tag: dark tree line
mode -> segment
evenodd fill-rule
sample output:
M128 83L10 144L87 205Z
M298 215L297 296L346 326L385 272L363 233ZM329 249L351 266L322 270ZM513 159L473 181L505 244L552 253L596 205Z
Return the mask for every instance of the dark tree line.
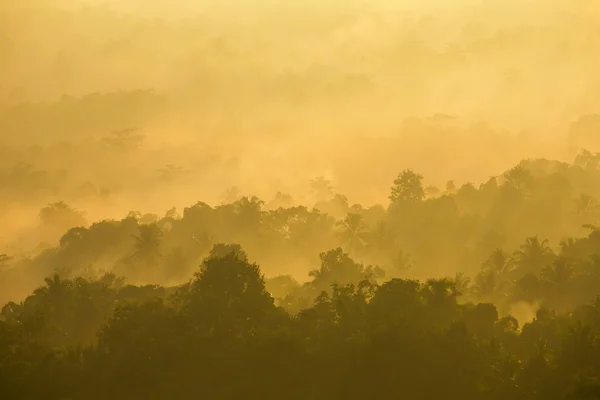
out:
M494 304L463 302L455 281L448 279L430 279L424 282L395 278L380 285L359 274L345 284L337 284L331 274L343 272L346 255L337 250L322 255L321 273L310 282L317 288L332 283L306 308L291 316L275 304L258 265L251 262L239 245L215 245L191 281L178 287L132 286L110 274L97 279L51 277L21 304L9 303L2 310L0 326L0 391L6 399L44 398L48 399L219 398L273 398L314 399L351 398L550 399L595 399L600 397L600 304L596 301L560 315L547 308L540 308L533 320L521 326L513 316L500 317Z

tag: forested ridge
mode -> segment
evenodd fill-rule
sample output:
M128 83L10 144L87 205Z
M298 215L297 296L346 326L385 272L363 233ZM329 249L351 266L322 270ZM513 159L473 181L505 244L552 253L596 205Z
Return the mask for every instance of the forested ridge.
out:
M173 208L163 217L133 212L121 220L107 220L68 230L57 245L30 257L2 256L3 277L24 269L31 274L47 274L46 283L21 302L8 302L2 309L0 325L0 389L6 398L84 399L191 398L344 398L589 399L600 397L600 232L595 225L600 212L596 198L600 184L599 156L585 151L571 164L540 160L529 160L480 185L456 186L450 181L443 190L423 187L421 174L404 169L391 186L389 207L352 205L323 178L314 179L311 186L323 199L312 208L284 204L292 200L281 193L269 207L252 195L214 207L200 202L179 212ZM265 274L252 255L255 251L267 265L303 259L318 266L303 280L291 275ZM71 218L78 213L64 203L48 205L39 215L44 218ZM161 287L157 282L180 282ZM454 275L442 277L455 266Z

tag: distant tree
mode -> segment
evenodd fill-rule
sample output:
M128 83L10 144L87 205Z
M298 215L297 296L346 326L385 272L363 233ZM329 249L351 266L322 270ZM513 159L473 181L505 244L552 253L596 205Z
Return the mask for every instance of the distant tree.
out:
M560 241L559 245L560 249L560 256L565 258L576 259L577 257L577 250L576 245L578 240L572 237L568 237Z
M423 176L414 172L412 169L406 169L400 173L394 182L394 184L391 189L391 193L389 197L392 205L409 204L417 203L423 200L425 196L425 194L422 183Z
M280 192L277 192L274 198L274 199L269 202L268 207L270 209L287 208L292 207L292 206L294 202L292 196L288 194Z
M542 278L554 286L561 286L565 284L574 274L574 270L567 259L562 257L558 257L552 264L544 268L541 273Z
M239 225L241 228L255 230L257 229L261 222L262 208L265 202L254 196L245 196L233 203L236 215L239 217Z
M431 279L426 282L422 290L425 300L431 304L441 304L449 301L454 302L459 295L455 282L452 279L445 278L441 279Z
M496 276L501 278L506 276L514 267L514 259L510 258L502 249L495 249L490 256L483 265L484 269L491 271Z
M157 224L151 224L147 225L139 225L139 235L131 235L135 240L134 247L134 251L132 258L134 262L140 262L149 267L156 268L164 257L161 252L161 241L163 234L161 230Z
M573 164L583 168L590 171L597 171L600 163L600 153L591 153L590 151L583 149L576 157Z
M454 286L458 296L462 296L467 295L470 289L471 279L465 275L466 274L458 271L452 279Z
M366 225L364 224L362 216L359 214L348 214L345 219L337 223L338 231L338 235L343 244L349 248L353 252L360 252L365 246L367 242L367 238L368 234Z
M517 190L521 190L528 189L531 185L533 181L533 177L530 171L525 167L521 165L518 165L505 173L504 176L508 184L517 189Z
M125 128L127 129L114 130L109 135L102 139L102 142L107 146L114 149L125 150L135 150L139 148L143 143L145 139L145 135L135 134L140 128Z
M176 207L173 207L166 211L165 216L166 219L179 219L180 217L177 211Z
M516 266L515 260L509 257L503 250L498 248L494 250L488 259L482 264L482 269L475 278L473 290L476 295L481 299L488 300L494 300L495 296L502 294L506 295L505 291L507 290L511 281L510 274Z
M456 186L454 181L453 180L449 180L446 184L445 187L445 191L449 193L453 193L456 189Z
M537 236L533 236L526 239L525 243L515 252L514 257L520 270L527 272L533 272L538 273L551 261L554 256L554 253L548 244L548 240L540 240Z
M58 227L62 229L66 227L71 227L82 226L86 224L83 214L73 209L61 200L60 202L52 203L41 209L39 216L43 224L47 226Z
M320 268L312 271L309 274L313 279L312 285L318 292L329 289L332 284L345 285L352 283L357 284L363 280L376 279L384 273L380 269L372 267L366 267L361 264L357 263L346 253L341 248L337 248L320 254L320 259L321 263Z
M311 191L315 197L316 201L322 201L330 199L333 195L333 186L331 185L331 181L322 176L318 176L310 181L310 187Z

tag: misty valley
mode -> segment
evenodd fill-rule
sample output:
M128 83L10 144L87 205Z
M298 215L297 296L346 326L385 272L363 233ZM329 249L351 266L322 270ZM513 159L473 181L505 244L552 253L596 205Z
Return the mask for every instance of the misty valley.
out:
M594 1L501 1L387 0L383 2L192 0L0 0L0 400L319 399L600 400L600 57L600 8Z

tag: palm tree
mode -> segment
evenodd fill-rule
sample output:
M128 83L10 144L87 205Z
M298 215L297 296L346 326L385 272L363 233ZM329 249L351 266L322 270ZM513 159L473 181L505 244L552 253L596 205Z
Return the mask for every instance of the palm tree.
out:
M503 277L507 275L514 267L514 259L510 258L502 249L498 248L493 252L483 265L484 269L491 272L498 277Z
M160 251L162 234L163 234L157 224L151 224L147 225L139 225L139 235L130 235L135 239L134 252L131 258L134 261L140 261L149 266L157 266L160 260L164 258Z
M470 288L471 280L471 279L462 272L458 272L460 273L456 273L452 281L454 285L456 292L458 296L462 296L468 293Z
M475 284L473 290L475 294L479 297L483 299L487 299L493 296L497 292L499 287L496 275L488 271L483 270L475 278Z
M508 274L513 271L515 263L513 259L508 256L502 249L496 249L484 263L483 262L482 270L476 277L474 290L477 295L483 298L489 298L501 293L500 292L505 288L509 281Z
M362 215L349 213L344 220L337 222L338 232L338 236L341 240L343 245L346 245L351 250L355 252L362 250L367 242L366 239L367 235L366 226L363 221Z
M543 269L554 256L554 251L549 247L548 240L539 240L538 236L533 236L527 238L524 244L515 252L514 257L518 264L518 267L524 272L538 273Z
M257 196L245 196L236 201L235 205L237 213L241 215L246 214L258 214L261 212L264 201L260 200Z
M559 244L560 249L561 251L561 255L566 256L571 256L571 255L574 251L577 241L576 239L572 237L568 237L568 238L562 240Z
M251 230L257 230L261 222L262 213L262 209L264 202L255 196L245 196L234 202L235 211L240 219L239 226Z
M542 271L542 277L548 282L554 285L560 286L567 282L574 274L573 268L569 264L568 260L563 257L560 257L555 260L551 266L545 267Z

